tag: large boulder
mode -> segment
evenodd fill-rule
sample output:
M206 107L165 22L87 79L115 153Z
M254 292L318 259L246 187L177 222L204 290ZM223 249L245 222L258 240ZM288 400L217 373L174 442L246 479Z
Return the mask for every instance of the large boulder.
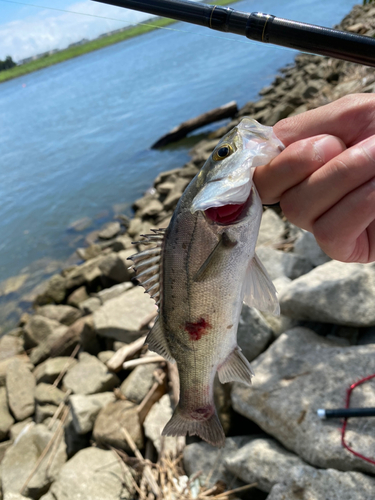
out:
M19 436L18 440L7 450L1 465L1 476L3 492L6 495L11 492L19 493L33 470L34 472L23 493L29 497L37 499L48 490L49 486L56 478L58 473L66 460L65 442L62 440L50 448L44 459L36 469L35 467L41 454L50 441L53 435L53 431L49 430L42 423L28 428L27 432Z
M346 499L351 500L369 500L373 498L375 490L375 479L358 472L341 472L331 469L317 469L307 464L297 456L281 447L273 439L254 438L247 444L229 456L225 461L225 467L231 472L246 483L257 483L258 488L266 492L272 492L266 499L281 500L322 499L339 500Z
M142 287L135 287L119 296L105 302L93 315L95 331L100 335L125 342L131 341L135 339L134 332L138 332L140 328L145 326L153 314L157 312L155 303L144 291Z
M373 306L375 299L375 263L371 264L343 263L336 261L331 261L317 267L307 274L293 281L280 292L280 304L282 314L302 320L309 320L351 326L363 327L375 325L375 310Z
M70 389L74 394L93 394L108 391L114 388L119 382L118 376L109 371L107 367L97 358L83 351L79 356L79 362L68 371L63 380L64 386L66 389Z
M35 407L34 394L36 382L35 377L28 367L23 362L16 358L9 364L6 379L6 387L9 406L13 414L18 421L22 421L33 414Z
M355 381L375 372L375 345L341 347L305 328L298 327L282 334L269 348L252 363L253 370L255 374L252 387L247 387L242 384L234 384L232 392L232 402L235 410L255 422L265 431L273 436L307 462L318 467L342 470L357 470L375 473L375 466L348 452L341 444L341 422L336 420L320 420L315 412L320 408L338 408L344 405L347 388ZM366 456L372 456L375 448L375 430L367 418L350 420L347 435L348 441L359 451ZM356 388L352 396L352 406L375 407L375 382L369 382Z
M126 465L118 460L112 451L103 450L94 447L90 447L80 451L63 466L57 479L52 486L49 492L40 499L43 500L81 500L85 499L96 500L130 500L136 497L131 480L131 474Z

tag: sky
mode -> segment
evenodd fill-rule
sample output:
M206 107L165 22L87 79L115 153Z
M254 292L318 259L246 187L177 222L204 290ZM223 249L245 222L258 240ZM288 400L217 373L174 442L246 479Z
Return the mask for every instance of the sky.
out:
M89 0L80 1L64 0L36 0L10 1L0 0L0 60L9 55L16 62L22 59L57 48L65 48L71 43L76 42L84 38L92 39L103 33L117 29L132 24L136 24L152 17L148 14L112 6Z

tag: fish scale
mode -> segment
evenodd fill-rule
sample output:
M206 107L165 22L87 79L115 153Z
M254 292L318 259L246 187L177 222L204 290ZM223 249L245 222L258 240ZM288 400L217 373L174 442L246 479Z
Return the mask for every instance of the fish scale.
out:
M250 365L237 344L237 329L243 301L249 305L268 312L278 313L279 309L275 288L255 253L255 249L262 213L262 204L252 180L254 168L269 161L285 147L274 135L271 127L266 127L249 118L245 118L222 138L201 170L188 186L180 199L167 230L154 230L154 234L145 236L147 243L156 243L156 256L147 250L130 258L141 271L137 276L141 285L150 291L157 290L159 315L146 340L150 349L177 363L180 381L180 398L172 417L163 430L164 435L196 435L216 446L224 446L225 436L216 411L213 398L213 382L217 372L221 383L237 381L250 385L252 374Z

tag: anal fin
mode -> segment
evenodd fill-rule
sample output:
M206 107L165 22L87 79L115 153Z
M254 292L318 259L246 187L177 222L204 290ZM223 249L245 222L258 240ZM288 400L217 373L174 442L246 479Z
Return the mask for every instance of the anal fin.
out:
M231 353L221 366L218 369L218 376L221 383L234 382L241 382L247 385L251 385L251 379L253 375L249 361L245 357L241 352L240 348L237 346Z
M173 362L175 361L170 352L169 347L166 340L165 335L161 326L159 317L158 316L154 324L154 325L148 334L146 338L145 342L148 346L149 350L153 351L162 356L168 361Z

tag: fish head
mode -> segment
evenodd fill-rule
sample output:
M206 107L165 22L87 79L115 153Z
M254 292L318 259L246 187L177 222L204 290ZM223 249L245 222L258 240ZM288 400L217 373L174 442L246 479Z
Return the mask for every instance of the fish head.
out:
M244 219L249 213L257 198L260 205L260 200L252 181L254 169L258 166L268 163L284 149L284 145L273 133L272 127L264 126L250 118L243 118L240 123L225 135L220 141L198 174L196 186L197 193L192 201L190 212L203 211L208 219L222 225L235 224Z

